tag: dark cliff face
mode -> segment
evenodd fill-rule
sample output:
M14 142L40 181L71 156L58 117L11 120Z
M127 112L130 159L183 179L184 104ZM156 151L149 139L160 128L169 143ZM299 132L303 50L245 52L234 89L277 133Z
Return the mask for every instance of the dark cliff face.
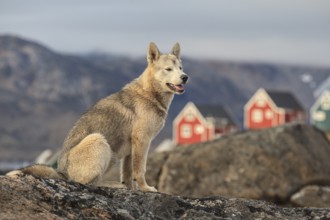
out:
M34 42L11 36L0 36L0 159L9 158L21 159L26 158L31 159L42 150L47 148L56 149L60 147L67 132L81 113L99 99L117 90L140 74L146 66L146 58L134 59L125 57L96 54L91 54L83 56L61 54ZM251 64L209 61L198 61L183 57L184 70L190 77L185 94L175 97L171 107L166 125L153 145L155 145L165 137L170 138L172 120L188 100L202 104L223 104L229 109L239 123L242 119L242 109L248 98L260 87L293 91L305 108L311 105L313 88L308 84L301 82L301 74L308 73L312 75L316 85L323 81L330 73L330 69L326 69L264 64Z

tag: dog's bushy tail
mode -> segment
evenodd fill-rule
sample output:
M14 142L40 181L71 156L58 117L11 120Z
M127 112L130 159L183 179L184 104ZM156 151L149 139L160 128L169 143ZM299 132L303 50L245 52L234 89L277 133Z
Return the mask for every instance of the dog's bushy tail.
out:
M34 164L36 165L33 165L9 172L5 175L11 177L15 177L19 176L23 174L27 174L32 175L36 177L44 178L57 179L66 179L64 175L61 173L60 173L53 168L46 165L38 164Z

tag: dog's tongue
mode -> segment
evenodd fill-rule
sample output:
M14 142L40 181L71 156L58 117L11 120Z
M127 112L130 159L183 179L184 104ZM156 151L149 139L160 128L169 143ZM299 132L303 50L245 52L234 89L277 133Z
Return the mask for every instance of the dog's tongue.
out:
M180 85L175 85L175 87L177 91L181 91L184 90L183 84L178 84Z

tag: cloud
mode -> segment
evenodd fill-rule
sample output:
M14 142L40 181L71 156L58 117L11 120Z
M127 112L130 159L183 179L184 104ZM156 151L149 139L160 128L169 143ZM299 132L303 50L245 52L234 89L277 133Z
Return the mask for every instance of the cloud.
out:
M187 47L182 49L191 56L231 59L240 59L273 61L330 65L323 57L330 57L330 0L317 0L313 1L305 0L278 0L274 1L254 0L247 1L243 0L233 1L229 0L219 1L214 0L196 1L171 1L133 0L111 1L106 0L90 1L86 0L76 1L66 1L62 0L54 1L32 0L28 1L10 0L3 0L0 9L0 30L4 33L15 33L40 41L56 50L70 52L85 52L97 49L131 55L144 55L146 46L149 41L157 41L163 48L171 47L174 42L179 41Z

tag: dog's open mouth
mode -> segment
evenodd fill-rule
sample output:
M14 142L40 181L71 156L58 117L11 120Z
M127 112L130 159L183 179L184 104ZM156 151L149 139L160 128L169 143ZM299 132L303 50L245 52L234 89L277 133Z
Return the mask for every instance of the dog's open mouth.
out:
M179 93L180 94L184 92L185 91L184 88L183 84L181 84L175 85L170 83L166 83L166 84L170 89L176 93Z

